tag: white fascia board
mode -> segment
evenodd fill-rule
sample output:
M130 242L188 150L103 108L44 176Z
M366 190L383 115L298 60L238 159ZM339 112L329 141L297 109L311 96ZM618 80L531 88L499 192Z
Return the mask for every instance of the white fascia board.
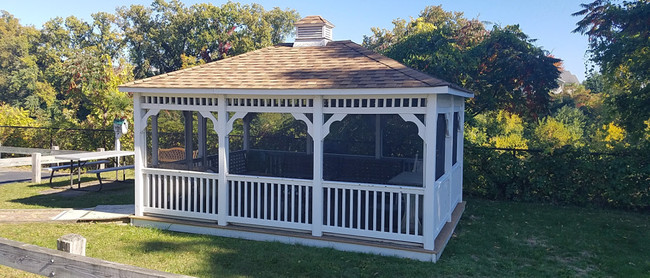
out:
M188 94L205 95L246 95L301 96L335 96L358 95L417 95L440 94L450 94L465 97L473 97L473 94L465 92L444 86L438 87L399 88L374 88L352 89L211 89L207 88L203 89L191 88L150 88L128 87L119 87L119 92L142 93L156 93L180 95Z
M453 88L449 88L448 91L448 93L452 95L459 96L467 98L473 98L475 94L459 90Z

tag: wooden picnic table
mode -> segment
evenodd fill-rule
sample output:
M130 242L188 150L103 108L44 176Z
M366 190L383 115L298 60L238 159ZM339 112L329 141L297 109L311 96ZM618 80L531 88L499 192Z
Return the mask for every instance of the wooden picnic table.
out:
M90 152L77 153L71 154L59 155L55 156L56 159L69 160L71 165L70 178L70 185L72 189L74 184L73 178L73 174L72 167L76 166L78 175L78 184L77 189L81 189L81 180L80 176L81 172L81 167L87 162L93 160L97 160L111 158L117 158L125 156L131 156L135 155L134 151L118 151L112 150L114 151ZM75 165L75 161L77 162Z

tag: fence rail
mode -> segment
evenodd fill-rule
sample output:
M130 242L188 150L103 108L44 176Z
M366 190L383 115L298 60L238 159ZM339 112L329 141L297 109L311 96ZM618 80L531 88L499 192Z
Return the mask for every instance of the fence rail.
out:
M165 277L191 277L127 265L68 253L60 251L32 245L10 240L4 238L0 238L0 264L25 271L49 277L138 277L142 278Z

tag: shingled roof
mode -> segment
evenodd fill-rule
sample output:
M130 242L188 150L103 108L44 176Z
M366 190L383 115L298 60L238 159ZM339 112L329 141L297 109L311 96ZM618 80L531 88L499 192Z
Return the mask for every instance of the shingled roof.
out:
M334 26L333 24L322 17L317 15L312 15L314 16L308 16L299 20L299 21L295 23L296 26L301 25L302 25L323 24L328 25L331 27L335 27Z
M344 89L367 88L414 88L448 86L466 92L470 92L455 85L412 69L396 61L373 52L351 41L333 41L322 47L292 47L292 44L281 44L235 56L230 58L127 83L120 86L121 91L133 88L207 89Z

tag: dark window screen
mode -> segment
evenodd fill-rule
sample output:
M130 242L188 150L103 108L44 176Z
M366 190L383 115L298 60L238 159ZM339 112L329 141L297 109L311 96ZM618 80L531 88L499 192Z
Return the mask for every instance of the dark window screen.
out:
M445 146L446 128L446 123L445 114L438 114L437 122L436 143L436 170L435 172L437 181L444 173L445 171L445 165L444 167L445 159Z
M459 112L454 112L453 123L453 129L452 156L452 165L455 165L457 162L458 156L457 152L458 148L458 143L459 123Z

